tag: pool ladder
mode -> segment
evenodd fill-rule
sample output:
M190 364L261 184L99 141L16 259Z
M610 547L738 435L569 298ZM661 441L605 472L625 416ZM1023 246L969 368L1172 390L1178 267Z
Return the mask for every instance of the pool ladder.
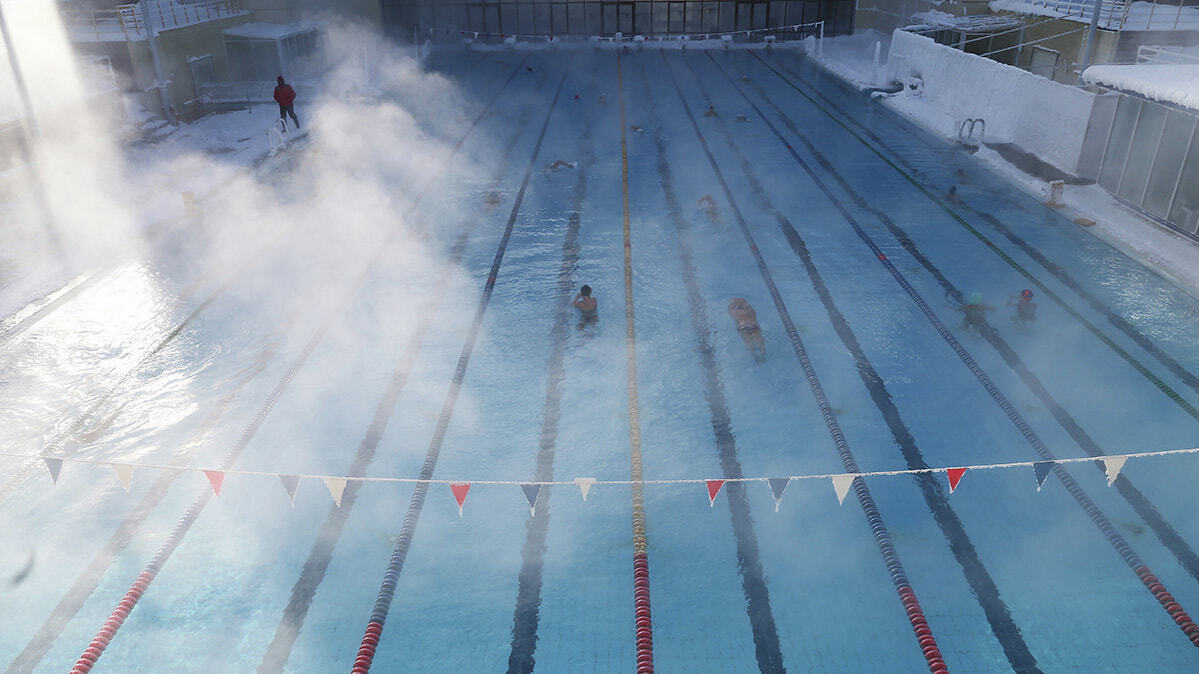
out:
M961 123L958 132L958 139L961 144L969 148L976 150L982 145L985 134L986 126L985 120L981 118L968 118ZM975 138L975 131L977 127L979 134Z

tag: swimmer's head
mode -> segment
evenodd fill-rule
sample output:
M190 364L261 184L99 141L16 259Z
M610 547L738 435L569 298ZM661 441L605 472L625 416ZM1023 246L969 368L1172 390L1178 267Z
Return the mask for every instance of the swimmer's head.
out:
M950 195L952 195L956 194L957 190L956 184L955 186L951 186L948 191Z
M1026 300L1031 300L1033 297L1033 293L1029 289L1025 289L1021 291L1021 297Z
M982 294L979 292L972 292L969 298L969 304L982 304Z
M591 286L584 284L580 289L580 294L585 297L590 296L591 292Z
M729 309L735 309L744 308L748 303L744 298L736 297L730 300L729 305Z

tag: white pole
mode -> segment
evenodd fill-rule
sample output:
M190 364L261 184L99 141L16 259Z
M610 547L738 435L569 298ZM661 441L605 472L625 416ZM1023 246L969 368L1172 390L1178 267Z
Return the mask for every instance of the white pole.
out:
M155 76L155 87L159 91L163 117L173 123L178 123L172 111L172 107L166 87L166 79L159 54L157 41L158 35L156 20L150 7L150 0L141 0L140 4L147 31L147 40L152 59Z
M1102 0L1095 0L1094 7L1087 35L1082 67L1079 72L1081 80L1081 75L1091 64L1091 60L1093 55L1094 41L1102 5Z
M8 30L6 21L4 17L2 5L0 5L0 36L4 40L11 69L25 113L27 129L31 137L37 137L38 131L32 103L19 65L17 55Z
M872 82L875 86L879 86L880 55L881 51L881 41L876 41L874 46L873 63L873 71Z
M822 19L819 23L819 33L817 49L817 57L818 59L822 58L822 50L824 35L824 23L825 23Z

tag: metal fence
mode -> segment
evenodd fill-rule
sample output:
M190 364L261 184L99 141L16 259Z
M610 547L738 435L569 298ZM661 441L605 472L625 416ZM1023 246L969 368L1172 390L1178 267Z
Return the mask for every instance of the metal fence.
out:
M569 36L655 35L710 34L773 28L824 21L827 35L846 34L854 29L854 0L518 0L382 0L383 21L390 36L410 40L413 27L431 28L436 31Z
M92 10L63 9L61 13L72 38L78 40L109 41L133 41L145 39L147 30L145 12L153 13L151 18L159 29L177 28L212 20L240 15L246 12L243 0L197 0L193 2L180 2L176 0L143 0L139 3L120 5L112 9Z

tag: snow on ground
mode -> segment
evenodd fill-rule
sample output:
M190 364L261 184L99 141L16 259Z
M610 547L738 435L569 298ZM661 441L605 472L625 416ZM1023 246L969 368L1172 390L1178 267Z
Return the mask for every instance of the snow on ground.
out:
M1083 74L1083 78L1087 83L1138 94L1153 100L1173 104L1199 111L1199 63L1193 64L1165 64L1109 65L1090 66Z
M822 56L821 65L854 87L862 89L886 85L886 64L891 42L890 35L871 30L863 30L850 35L825 38L822 48ZM879 46L879 64L876 70L874 58L876 42Z
M1071 221L1081 218L1096 222L1086 230L1144 264L1199 299L1199 246L1194 242L1118 203L1112 195L1096 184L1082 186L1066 185L1063 199L1065 207L1056 210ZM858 89L872 88L873 43L881 38L877 32L866 31L850 37L826 39L819 65ZM956 142L957 130L950 112L933 105L927 97L902 94L883 98L884 104L938 136ZM979 161L1030 194L1044 201L1048 195L1048 187L1044 182L1025 173L991 149L984 147L973 156Z
M148 239L178 226L188 215L184 193L192 193L198 205L220 193L222 189L272 154L271 130L278 124L278 106L257 105L248 109L210 115L194 122L176 127L165 122L150 126L144 138L124 145L111 157L97 159L101 170L115 175L132 174L122 181L118 201L138 205L134 213L148 219L128 224ZM8 322L18 318L14 313L79 277L78 265L64 267L58 260L41 210L18 198L31 192L37 182L50 191L62 180L53 173L54 160L46 160L34 166L18 166L0 173L0 221L7 223L0 235L0 317L8 317ZM304 129L281 137L285 144L306 134ZM144 124L147 113L136 108L131 118ZM303 116L306 111L301 101L296 114ZM132 125L116 131L130 133ZM272 138L278 144L280 135Z

